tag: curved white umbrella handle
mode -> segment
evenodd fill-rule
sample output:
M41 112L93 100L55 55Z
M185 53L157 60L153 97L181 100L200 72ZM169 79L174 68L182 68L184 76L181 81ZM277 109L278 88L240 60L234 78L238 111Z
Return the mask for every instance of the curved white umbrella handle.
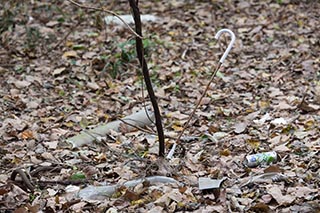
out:
M215 38L215 39L219 39L219 37L220 37L222 33L226 32L227 33L231 36L231 41L228 46L226 50L220 60L221 65L222 64L226 58L232 47L235 41L235 36L233 32L231 30L227 29L222 29L216 33Z

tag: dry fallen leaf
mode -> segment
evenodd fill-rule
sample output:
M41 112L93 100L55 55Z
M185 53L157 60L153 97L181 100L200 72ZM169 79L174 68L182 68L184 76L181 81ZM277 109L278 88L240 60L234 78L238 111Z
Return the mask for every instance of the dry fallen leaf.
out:
M78 57L77 52L75 51L67 51L63 53L62 58L66 58L64 59L70 58L74 58Z
M65 67L61 67L61 68L54 69L52 73L53 76L57 76L63 73L66 69Z
M280 168L278 167L280 166L274 165L270 165L272 166L268 166L268 167L264 169L264 173L272 173L270 172L281 173L282 172Z
M247 127L247 123L243 122L239 123L236 123L234 129L235 127L235 133L239 134L244 132L245 131Z
M320 191L316 188L312 188L305 186L298 186L294 187L289 187L287 191L287 193L293 194L292 195L297 197L300 198L306 197L313 193L317 193Z
M14 81L14 85L19 89L21 89L27 87L31 85L31 82L27 81L23 81L25 80L21 81L17 80L18 81Z
M87 87L92 90L97 90L101 87L95 82L87 82Z
M298 106L298 108L307 113L309 112L313 112L319 110L320 108L320 106L307 103L304 99Z
M31 130L26 130L21 133L21 138L24 139L33 139L34 138L33 133Z
M280 188L278 186L274 185L269 185L265 188L267 188L267 193L271 195L277 202L280 205L290 205L296 198L295 196L291 195L283 195Z
M172 160L159 161L159 141L156 133L157 129L151 122L146 132L134 128L134 132L129 132L129 127L121 124L120 132L110 131L96 134L93 129L136 111L143 110L143 105L151 105L136 53L135 40L127 29L116 24L105 24L104 15L95 13L80 13L76 5L62 3L57 11L52 1L35 1L31 4L26 1L13 1L1 7L0 90L0 181L1 209L36 212L43 210L50 212L124 212L228 212L317 212L319 208L319 161L320 140L319 123L320 90L319 75L320 70L318 17L320 6L319 1L271 1L267 4L263 1L171 1L142 1L139 6L144 15L158 14L160 19L152 23L142 22L144 53L153 86L161 112L166 140L165 147L167 153L197 102L230 40L228 35L224 34L218 39L213 39L220 23L228 23L225 27L231 29L236 35L236 41L224 63L220 68L190 125L186 130ZM64 185L75 173L85 177L96 186L121 184L131 180L158 175L170 176L184 185L158 184L150 185L146 182L129 189L134 193L126 199L120 194L98 202L77 197L78 191L84 189L86 184L75 182L73 187ZM255 169L244 168L243 161L253 151L260 153L266 151L277 151L281 160L268 167L264 165ZM17 183L8 183L13 167L23 168L45 193L31 193ZM198 177L229 178L224 188L214 194L209 190L200 193L197 185ZM82 131L88 132L90 138L96 142L72 148L65 140ZM127 13L129 4L108 4L108 10L119 12L132 20L132 15ZM53 181L54 184L42 185L41 181ZM87 1L81 2L88 6L96 6ZM37 172L40 165L47 168Z

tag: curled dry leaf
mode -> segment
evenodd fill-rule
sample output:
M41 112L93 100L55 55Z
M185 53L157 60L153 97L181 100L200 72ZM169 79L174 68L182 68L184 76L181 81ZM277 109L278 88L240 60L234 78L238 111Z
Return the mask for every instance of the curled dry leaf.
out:
M57 76L63 73L66 69L65 67L61 67L61 68L54 69L52 73L53 76Z
M279 205L289 205L296 199L296 195L289 195L291 194L283 195L283 194L278 186L274 185L268 185L267 188L267 192L276 200Z

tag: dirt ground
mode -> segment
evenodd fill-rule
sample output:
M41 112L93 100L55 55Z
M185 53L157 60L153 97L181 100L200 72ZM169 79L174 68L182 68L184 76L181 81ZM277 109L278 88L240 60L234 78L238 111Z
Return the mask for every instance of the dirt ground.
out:
M146 91L142 94L142 74L136 58L134 36L127 27L120 24L105 24L104 17L111 14L104 12L80 8L68 1L11 1L1 2L0 16L0 212L224 212L320 212L320 176L319 163L320 139L319 134L320 110L320 2L304 0L244 1L203 0L139 1L140 13L157 16L156 22L143 22L145 54L154 88L162 115L166 140L166 153L170 149L202 93L230 40L230 36L224 34L216 41L213 36L221 29L228 28L234 32L236 41L185 133L182 141L171 160L158 158L158 145L155 126L151 125L144 129L113 131L107 136L100 136L94 143L75 148L71 147L66 139L96 126L122 118L144 108L145 104L150 106ZM167 177L177 183L145 181L133 187L118 187L113 194L102 199L81 197L77 192L89 185L121 184L131 180L157 176ZM112 11L120 15L131 14L128 1L110 1L106 2L87 0L78 3ZM263 163L252 168L245 164L246 155L275 151L278 157L271 165ZM214 189L199 190L198 178L209 178L223 181Z

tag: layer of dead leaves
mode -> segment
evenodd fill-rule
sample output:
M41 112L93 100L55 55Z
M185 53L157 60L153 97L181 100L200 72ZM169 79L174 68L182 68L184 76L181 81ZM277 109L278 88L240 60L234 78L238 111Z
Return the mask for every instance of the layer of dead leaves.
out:
M213 70L229 41L227 35L216 42L213 37L220 28L229 28L237 35L236 43L186 133L194 139L183 143L171 162L158 160L156 138L139 130L129 134L115 133L91 146L72 150L64 140L83 129L116 119L142 108L141 75L135 58L133 37L127 29L113 25L104 25L103 17L108 14L82 10L65 1L38 2L34 1L24 3L7 1L0 10L0 79L1 83L0 122L0 211L31 212L43 211L48 212L64 211L85 212L99 211L116 212L177 212L181 211L210 212L319 212L319 157L320 139L319 135L320 79L319 59L320 47L319 2L287 0L275 1L176 1L139 1L142 13L162 17L157 23L145 23L143 27L148 49L147 56L151 75L163 115L166 135L176 137L204 88ZM131 189L121 189L111 198L95 202L78 199L67 193L67 186L74 185L82 187L86 184L115 183L153 175L170 176L184 184L183 188L165 184L153 186L144 184ZM247 154L274 150L279 154L279 161L271 167L246 168L242 163ZM198 191L197 182L198 177L227 178L220 190ZM113 1L107 5L91 1L82 1L87 4L105 8L123 14L130 14L129 5L127 1ZM17 169L23 169L37 187L31 192L17 176L13 181L9 176ZM263 179L256 182L249 179L269 172L277 172L286 178ZM168 150L175 140L169 138L166 145Z

